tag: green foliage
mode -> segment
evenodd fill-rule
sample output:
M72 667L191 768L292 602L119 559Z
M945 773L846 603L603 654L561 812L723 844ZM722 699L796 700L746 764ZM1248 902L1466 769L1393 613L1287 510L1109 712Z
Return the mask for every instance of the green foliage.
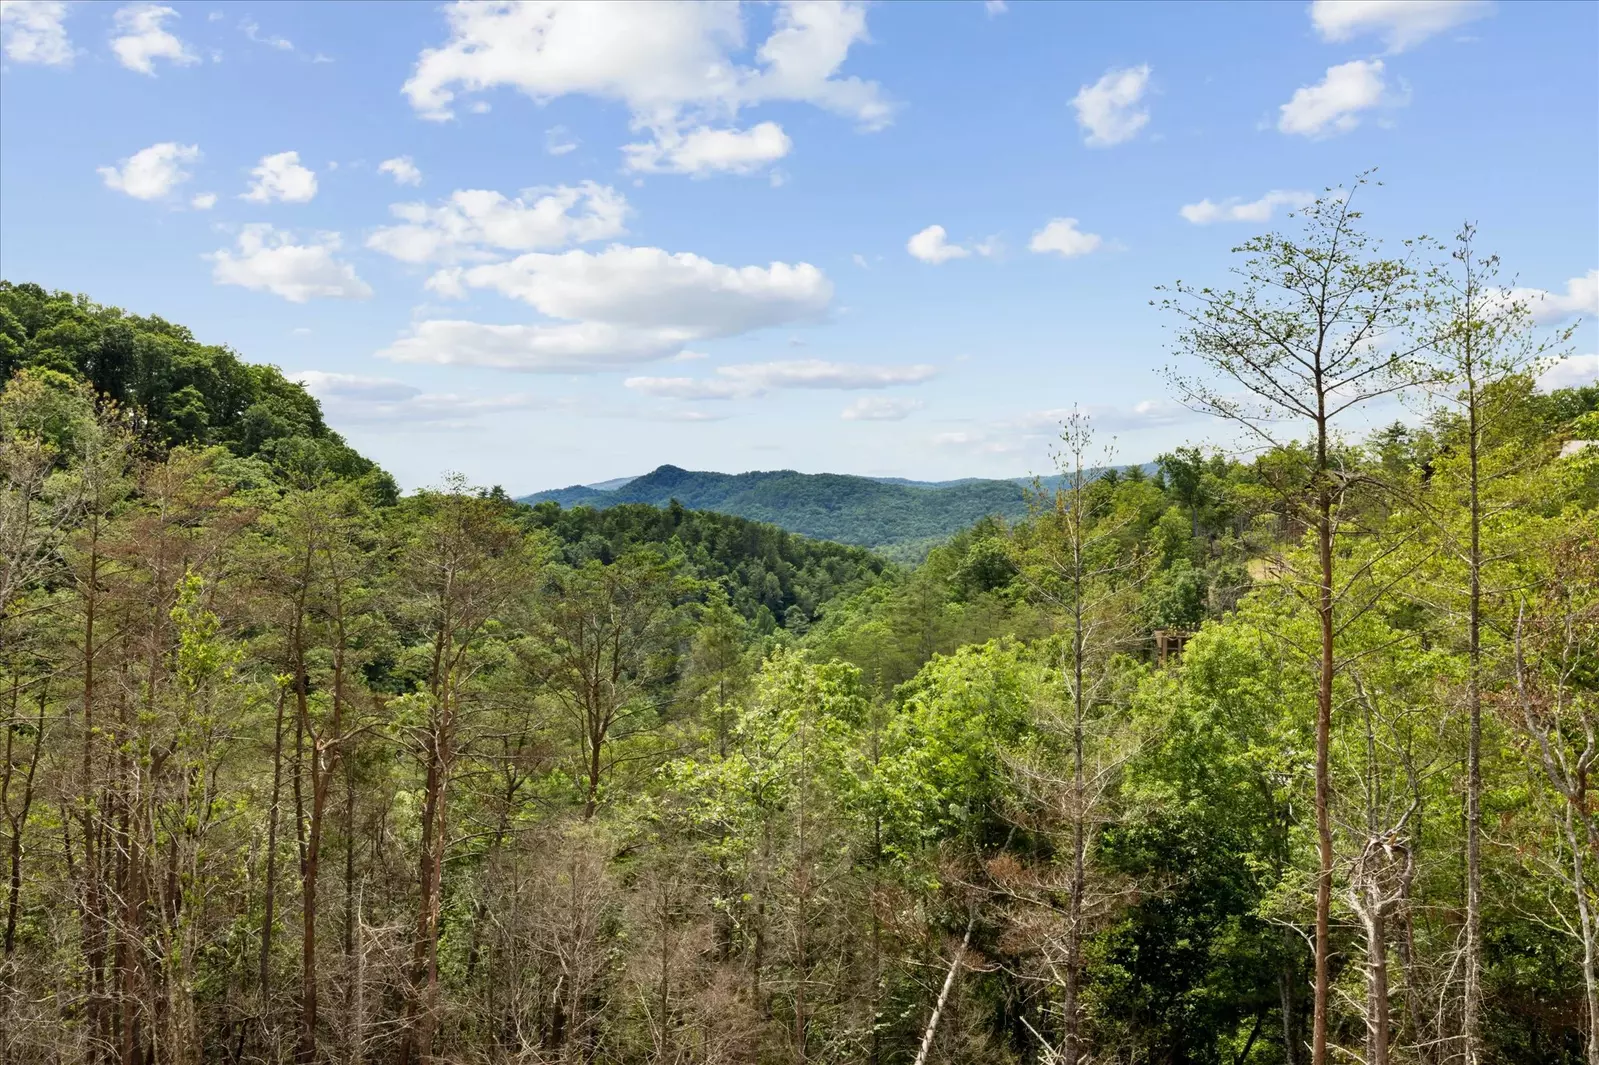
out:
M0 283L0 383L22 370L61 375L87 384L98 398L122 406L136 417L144 436L157 447L221 445L240 457L261 457L282 477L297 483L315 483L324 478L370 478L379 496L393 499L394 483L326 426L317 400L274 367L248 363L226 347L200 344L188 329L156 317L140 317L63 292L48 292L36 284Z
M993 514L1013 520L1027 513L1023 485L1017 481L971 480L932 485L832 474L803 474L791 470L729 474L687 471L669 464L607 492L578 486L527 495L526 503L555 502L567 507L607 508L632 502L663 506L675 501L690 509L717 511L775 525L809 537L876 548L935 542Z

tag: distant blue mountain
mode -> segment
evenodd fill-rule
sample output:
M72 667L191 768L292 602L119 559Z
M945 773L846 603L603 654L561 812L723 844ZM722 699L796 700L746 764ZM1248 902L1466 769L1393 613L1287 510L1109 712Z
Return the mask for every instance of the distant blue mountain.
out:
M878 548L942 539L986 516L999 516L1012 522L1027 514L1026 489L1032 478L998 480L971 478L938 482L832 474L806 474L791 470L763 471L732 474L686 470L665 464L642 476L549 490L521 497L527 503L555 502L563 507L587 506L601 508L631 503L665 506L673 500L690 509L714 511L765 522L814 538ZM1044 487L1053 488L1059 478L1045 478Z

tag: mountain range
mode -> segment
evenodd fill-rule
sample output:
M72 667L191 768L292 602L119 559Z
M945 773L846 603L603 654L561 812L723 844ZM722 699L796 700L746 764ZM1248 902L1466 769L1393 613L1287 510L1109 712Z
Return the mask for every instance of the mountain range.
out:
M769 523L806 536L887 551L891 555L911 554L993 514L1014 521L1027 513L1026 491L1033 479L964 479L935 482L784 470L732 474L688 470L664 464L644 476L548 490L521 497L521 502L604 508L631 502L663 506L675 500L688 509L715 511ZM1045 478L1045 487L1052 487L1057 478Z

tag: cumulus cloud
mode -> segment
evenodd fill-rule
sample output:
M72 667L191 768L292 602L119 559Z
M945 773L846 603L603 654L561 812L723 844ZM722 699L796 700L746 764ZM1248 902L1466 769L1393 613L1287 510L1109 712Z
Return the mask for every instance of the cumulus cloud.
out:
M901 420L923 407L923 402L919 400L872 397L863 397L841 411L841 419L851 421L888 421Z
M728 336L761 328L819 318L832 297L832 284L820 270L807 263L736 267L718 264L692 253L671 254L659 248L614 245L600 253L573 250L561 254L529 253L513 260L444 272L448 282L435 287L446 290L450 287L489 289L530 304L549 317L646 328L680 330L701 337Z
M208 256L213 264L213 279L218 284L235 285L280 296L292 302L301 303L314 298L366 299L372 295L372 289L358 277L353 266L336 258L340 243L338 234L322 234L309 243L295 243L292 234L275 229L270 224L246 225L240 233L234 250L222 249Z
M443 295L462 294L470 288L488 288L530 304L556 324L486 324L457 320L423 321L378 354L397 361L473 365L532 372L592 372L679 355L691 343L821 317L832 298L832 284L818 268L806 263L731 268L691 254L671 254L656 248L614 246L599 254L573 250L560 255L532 253L506 263L442 271L429 281L432 290Z
M734 336L762 328L821 319L831 301L834 286L822 271L807 262L732 267L689 253L670 253L658 248L614 245L602 251L531 252L506 261L440 269L429 278L425 287L444 298L461 298L473 290L488 290L528 304L551 321L522 324L488 324L457 320L423 320L378 354L401 361L484 366L532 372L586 372L677 356L694 341Z
M1218 222L1268 223L1279 206L1294 209L1302 208L1313 202L1316 196L1310 192L1290 190L1271 190L1255 201L1243 202L1238 196L1217 203L1204 199L1197 203L1182 206L1179 213L1186 220L1197 225L1206 225Z
M654 140L624 146L627 169L632 171L682 173L702 178L716 172L740 174L753 173L786 156L792 147L791 140L778 123L767 121L746 130L701 128L685 132L669 129L660 130Z
M936 375L936 368L930 365L890 366L839 363L813 359L731 365L717 368L715 377L708 378L632 376L624 381L626 387L659 398L714 400L756 397L778 389L843 390L869 390L922 383Z
M1360 113L1377 107L1385 103L1384 63L1378 59L1352 61L1328 68L1322 83L1297 89L1288 103L1281 105L1278 129L1284 133L1318 137L1351 131L1359 125Z
M525 372L596 372L669 357L693 339L688 330L630 328L595 322L556 324L488 324L464 320L430 319L418 323L377 354L393 361L445 365L466 365Z
M316 195L317 179L314 172L301 165L297 151L287 151L262 157L258 166L251 171L254 180L246 193L242 194L243 199L262 203L276 201L299 203L308 202Z
M877 84L839 72L853 44L867 39L865 5L859 2L825 3L790 0L777 9L773 31L757 50L753 66L733 59L745 42L742 12L737 5L657 1L646 5L589 4L576 0L536 0L517 4L456 3L445 10L450 34L444 45L424 50L403 90L415 110L426 119L443 120L453 117L457 95L510 86L539 101L570 94L584 94L621 102L629 108L635 128L651 132L657 147L629 145L629 162L672 168L673 144L688 138L713 155L733 153L747 170L752 152L769 161L779 142L771 131L720 129L744 108L771 101L804 102L850 117L867 130L888 124L893 112ZM711 133L731 134L712 141Z
M1079 221L1074 218L1055 218L1032 236L1029 247L1034 253L1055 253L1067 258L1088 254L1100 248L1103 242L1100 235L1082 232L1078 229Z
M59 66L70 66L75 55L63 22L69 10L64 0L7 0L0 4L0 54L17 63Z
M1140 106L1148 86L1151 68L1146 64L1135 67L1112 69L1092 85L1083 85L1072 101L1079 125L1086 131L1085 144L1098 147L1112 146L1132 139L1149 121L1149 110Z
M1323 40L1340 43L1368 34L1380 35L1389 53L1399 53L1433 36L1492 13L1492 4L1487 0L1314 0L1310 8L1312 24Z
M395 204L390 210L404 224L379 228L367 239L367 246L407 262L448 262L487 256L487 249L534 251L612 238L625 233L625 221L630 209L624 196L609 187L586 181L580 185L526 190L514 200L490 190L458 190L436 208L422 203Z
M397 184L416 186L422 183L422 173L409 155L392 158L382 161L378 168L379 172L389 174Z
M940 225L931 225L913 235L907 242L906 249L914 257L926 263L939 264L952 259L966 257L971 254L970 250L961 246L948 243L946 229Z
M391 426L397 429L431 428L463 428L484 415L550 407L546 400L524 393L503 394L487 397L462 395L454 393L430 393L409 384L389 378L313 370L292 373L287 376L303 385L322 405L330 423L336 425Z
M1539 386L1545 390L1589 386L1599 383L1599 354L1572 355L1559 361L1548 368L1539 378Z
M190 203L191 207L197 210L209 210L215 206L218 198L216 194L211 192L197 194L191 198Z
M114 34L111 40L111 49L125 68L151 76L155 75L155 60L165 60L177 65L189 65L199 62L199 58L186 43L164 27L164 21L180 17L173 8L144 2L120 8L113 16Z
M141 200L158 200L166 197L180 184L190 179L192 175L185 167L201 159L200 149L195 145L184 145L173 142L164 142L147 147L120 161L118 166L104 166L96 169L107 187Z
M1524 303L1534 322L1541 325L1557 324L1579 316L1599 317L1599 269L1595 269L1582 276L1568 279L1564 294L1535 288L1517 288L1510 291L1510 298Z

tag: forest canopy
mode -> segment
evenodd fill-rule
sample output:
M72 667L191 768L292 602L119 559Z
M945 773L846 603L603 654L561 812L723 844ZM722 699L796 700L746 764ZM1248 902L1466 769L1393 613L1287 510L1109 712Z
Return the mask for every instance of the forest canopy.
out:
M1599 386L1541 392L1537 377L1569 335L1538 328L1465 229L1455 244L1390 258L1340 193L1239 249L1237 290L1172 288L1159 298L1176 331L1173 388L1252 440L1241 452L1179 447L1145 468L1112 469L1086 415L1062 425L1058 468L1014 519L977 515L915 566L681 503L564 508L456 480L408 495L326 426L315 399L281 374L168 324L27 284L0 283L0 935L0 1062L141 1062L1066 1063L1093 1061L1283 1065L1599 1061L1599 446Z

